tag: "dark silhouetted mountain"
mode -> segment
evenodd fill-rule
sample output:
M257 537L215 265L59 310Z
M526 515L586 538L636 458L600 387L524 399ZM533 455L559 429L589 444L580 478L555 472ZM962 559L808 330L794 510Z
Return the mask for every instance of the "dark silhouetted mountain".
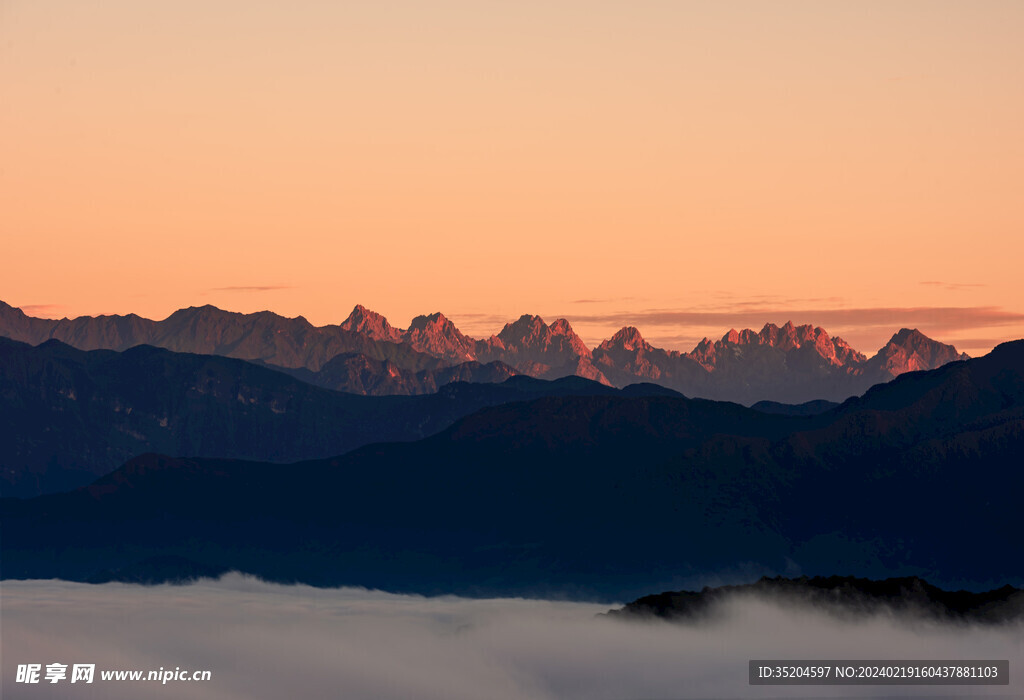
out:
M769 401L761 401L756 403L751 406L752 409L765 413L795 416L808 416L821 414L840 405L840 403L822 400L816 400L798 404L786 404Z
M986 592L945 591L918 577L891 578L879 581L852 577L831 576L827 577L772 578L764 577L752 584L714 587L706 587L700 591L677 591L645 596L607 614L614 617L646 619L653 617L684 622L701 621L721 615L729 604L753 598L778 605L809 607L846 619L881 614L946 622L1003 624L1024 620L1024 591L1008 585Z
M432 393L445 385L453 382L483 384L502 383L517 375L516 370L501 362L496 361L483 364L476 362L468 362L443 368L432 372L419 372L416 379L423 387L422 393Z
M659 384L690 396L752 404L758 401L797 404L815 400L842 401L905 372L935 368L948 362L967 358L952 347L931 340L915 330L901 329L871 360L819 327L766 324L760 332L731 330L719 341L704 340L690 353L653 348L634 327L625 327L591 353L564 318L548 325L538 316L525 315L485 341L471 339L440 313L415 317L406 331L392 327L384 317L357 305L342 325L315 327L303 318L288 319L269 312L242 315L208 307L182 309L159 323L134 316L103 316L54 321L32 318L0 301L0 335L36 345L52 337L82 349L126 349L143 343L177 351L229 356L292 369L306 369L315 373L337 355L363 355L367 362L355 373L364 379L348 383L353 388L361 384L380 392L409 393L411 383L388 378L394 368L416 372L471 362L502 362L522 374L549 379L573 375L620 387L639 381Z
M141 345L120 353L112 351L81 351L53 340L36 347L0 337L0 482L4 495L31 495L79 486L119 466L134 455L155 450L168 454L244 458L280 462L336 455L372 442L412 440L429 435L483 406L562 393L619 392L585 380L482 385L448 384L441 393L414 397L366 397L325 390L270 369L230 358L179 353ZM416 377L420 383L466 377L500 379L508 370L499 366L459 366Z
M101 572L129 571L154 557L180 556L200 567L236 569L276 580L439 593L547 595L560 592L622 600L699 576L746 577L795 569L808 575L841 574L865 577L922 576L939 586L978 590L1024 580L1024 513L1017 502L1024 489L1024 340L1000 346L983 358L949 364L937 370L909 373L823 414L804 417L771 415L733 404L666 396L627 397L581 378L566 378L593 393L495 405L468 415L440 433L416 442L368 445L334 459L286 465L143 455L82 490L21 501L2 501L4 576L87 580ZM518 376L497 387L528 387L539 380Z
M374 360L358 354L341 354L329 361L317 372L296 373L297 377L321 387L351 393L377 396L433 394L443 385L453 382L480 383L500 383L517 374L515 370L501 362L483 364L473 361L417 371L405 369L387 360Z
M20 310L0 301L0 335L16 340L36 345L54 338L78 348L86 350L101 349L123 350L147 342L155 332L157 322L134 315L85 317L55 320L32 318Z
M728 403L711 412L700 410L703 403L674 398L623 398L600 396L554 397L478 413L427 442L372 446L334 460L286 465L143 455L89 486L73 492L24 501L2 500L4 576L41 575L40 561L50 561L49 576L95 579L148 568L139 563L158 557L184 557L194 566L237 568L277 580L298 580L323 585L344 582L413 590L499 590L542 585L545 562L569 546L591 560L615 530L633 538L637 527L625 525L641 500L647 500L650 483L648 460L684 444L696 444L705 431L722 430L750 410ZM52 539L74 522L73 534L60 546L76 550L75 562L51 554ZM576 576L574 554L551 582L559 587ZM577 377L565 379L592 389L600 386ZM532 583L523 579L523 567L536 573ZM777 432L784 421L776 420L767 430ZM611 456L620 468L607 471ZM643 460L636 455L636 445L643 444ZM589 530L593 540L578 538Z

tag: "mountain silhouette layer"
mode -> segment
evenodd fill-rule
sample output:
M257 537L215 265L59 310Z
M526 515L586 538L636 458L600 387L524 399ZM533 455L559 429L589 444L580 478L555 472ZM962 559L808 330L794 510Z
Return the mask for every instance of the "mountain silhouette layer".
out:
M739 578L797 569L805 575L920 576L938 586L978 590L1020 583L1024 574L1024 516L1017 502L1024 489L1024 340L998 346L990 355L901 376L825 412L807 416L774 415L732 404L664 395L629 396L574 377L599 390L588 396L562 394L482 408L433 436L413 442L367 445L337 458L289 464L142 455L80 490L23 500L2 500L4 576L18 578L137 579L147 567L173 579L167 563L185 559L189 571L237 569L274 580L326 585L356 585L428 593L591 596L622 601L699 576Z
M886 345L869 358L819 327L765 324L760 332L730 330L718 342L705 339L689 353L651 347L636 328L625 327L591 351L563 318L547 324L537 315L524 315L490 338L479 340L468 337L440 312L415 317L406 330L395 328L382 316L358 304L341 324L316 327L301 317L290 319L268 312L241 315L208 306L178 310L162 322L131 315L52 320L33 318L0 301L0 335L35 345L54 338L80 349L126 349L143 343L181 352L223 355L296 370L294 374L326 388L373 395L430 393L447 379L444 369L464 364L459 374L469 381L490 381L507 367L516 373L547 379L573 375L620 387L639 382L656 383L689 396L733 401L749 405L761 401L796 404L817 400L841 401L907 372L931 369L968 357L909 328L897 331ZM319 373L340 355L348 368Z
M484 406L560 393L621 393L617 390L575 377L549 382L523 377L501 384L466 384L462 379L501 381L513 374L505 365L463 365L408 373L408 381L433 384L434 393L415 396L361 396L322 389L281 372L244 361L212 355L178 353L150 346L136 346L123 352L100 350L84 352L52 339L36 347L0 337L0 486L4 496L30 496L82 486L139 454L154 451L172 455L237 458L285 462L334 456L373 442L414 440L430 435ZM333 371L353 372L345 356L339 356L320 369L325 382ZM665 393L661 387L648 386L646 392ZM356 355L356 362L369 362L364 355Z
M345 353L335 356L315 372L304 368L285 368L267 363L258 362L263 366L283 372L311 384L328 389L361 395L384 396L402 395L410 396L437 392L444 385L454 382L479 383L499 383L520 373L504 363L496 361L483 364L473 361L418 370L408 369L390 360L375 360L358 353Z

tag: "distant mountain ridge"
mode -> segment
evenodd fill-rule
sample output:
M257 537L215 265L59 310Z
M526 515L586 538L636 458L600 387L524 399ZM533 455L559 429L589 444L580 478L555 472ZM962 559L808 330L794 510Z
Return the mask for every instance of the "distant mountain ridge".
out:
M80 317L73 319L47 320L30 317L0 301L0 335L36 346L52 338L82 350L107 349L121 351L140 345L150 345L174 351L223 356L249 360L257 360L287 368L303 367L315 371L340 353L360 353L372 359L393 361L408 369L436 368L448 364L429 354L419 352L403 343L377 340L365 334L335 326L315 327L303 317L286 318L267 311L247 314L225 311L209 305L178 310L162 321L154 321L133 315L117 316Z
M797 326L787 323L781 327L769 323L759 332L730 330L718 341L703 340L691 353L660 350L647 343L636 328L624 328L594 352L595 364L617 383L631 375L674 388L688 395L751 404L761 401L801 404L816 400L841 401L910 371L934 369L950 362L969 359L965 353L957 353L954 347L929 339L917 330L901 329L871 359L853 349L841 338L833 338L823 329L809 325Z
M130 315L53 320L33 318L0 301L0 335L33 345L55 338L80 349L126 349L142 343L181 352L223 355L313 373L303 376L321 386L354 393L397 394L426 393L437 387L445 375L442 369L465 364L456 374L470 381L492 381L484 377L511 372L547 379L576 375L619 388L635 382L653 382L690 396L752 404L762 400L797 404L817 400L841 401L906 372L933 369L949 362L967 359L967 355L911 329L900 329L871 359L819 327L766 324L761 331L731 329L719 341L703 340L689 353L652 347L635 327L623 328L591 351L563 318L547 324L539 316L526 314L485 340L471 339L440 312L415 317L406 330L393 327L385 317L358 304L341 324L316 327L303 318L286 318L270 312L239 314L209 306L180 309L161 322ZM338 356L346 356L349 370L316 375Z

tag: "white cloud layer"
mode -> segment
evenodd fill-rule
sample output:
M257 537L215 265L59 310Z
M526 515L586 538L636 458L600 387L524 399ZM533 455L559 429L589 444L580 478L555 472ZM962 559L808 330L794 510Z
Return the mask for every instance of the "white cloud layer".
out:
M510 599L427 598L354 589L328 589L270 584L232 573L218 581L205 580L188 586L87 585L58 581L6 581L2 583L2 697L11 700L25 698L226 699L341 698L348 700L545 700L549 699L624 700L633 698L926 697L1024 697L1024 624L1000 628L960 627L923 623L908 625L883 616L857 622L841 622L814 612L755 601L734 602L717 622L698 625L628 622L595 616L609 606L589 603ZM747 684L747 660L756 659L1010 659L1010 687L752 687ZM96 663L97 682L28 685L15 682L18 663ZM211 670L209 682L102 682L99 669L160 669Z

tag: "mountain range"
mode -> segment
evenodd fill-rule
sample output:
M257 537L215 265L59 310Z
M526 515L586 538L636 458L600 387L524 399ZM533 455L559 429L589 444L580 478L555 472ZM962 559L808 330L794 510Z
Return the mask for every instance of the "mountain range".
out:
M967 356L914 330L901 329L870 359L819 327L766 324L760 332L730 330L718 341L705 339L689 353L652 347L635 327L625 327L591 351L563 318L547 325L538 315L524 315L484 341L468 337L440 312L415 317L406 330L395 328L383 316L357 305L342 324L316 327L303 318L286 318L270 312L239 314L209 306L180 309L161 322L130 315L51 320L29 317L20 310L0 302L0 335L34 345L54 338L82 350L104 349L121 350L144 344L181 352L223 355L291 370L294 376L323 387L353 393L380 395L430 393L449 381L489 382L502 380L514 373L545 379L576 376L619 387L642 381L658 384L690 396L733 401L749 405L762 400L793 404L817 400L841 401L906 372L932 369Z
M387 588L393 591L503 595L567 595L622 601L653 590L676 590L680 581L708 575L734 580L795 569L806 575L923 576L938 586L976 589L1024 581L1024 517L1016 501L1024 490L1024 340L1000 345L988 355L902 375L838 406L804 415L757 411L732 403L685 398L671 393L632 395L575 377L591 394L572 391L485 407L416 442L371 443L335 458L289 464L141 454L89 485L66 493L0 501L4 577L84 580L174 580L199 572L239 569L271 580Z
M495 370L494 380L507 379L503 383L473 384L460 381L465 364L439 369L449 381L429 394L413 396L361 396L324 389L271 368L232 358L176 352L141 344L121 352L106 350L81 351L54 339L34 346L0 337L0 485L5 496L28 496L79 487L112 470L137 454L154 451L172 455L234 458L286 462L335 456L370 443L414 440L436 433L460 418L487 406L560 394L623 394L621 390L572 376L549 382ZM674 393L656 385L633 385L629 395ZM349 356L342 355L325 364L320 374L348 368ZM359 354L359 362L372 362Z

